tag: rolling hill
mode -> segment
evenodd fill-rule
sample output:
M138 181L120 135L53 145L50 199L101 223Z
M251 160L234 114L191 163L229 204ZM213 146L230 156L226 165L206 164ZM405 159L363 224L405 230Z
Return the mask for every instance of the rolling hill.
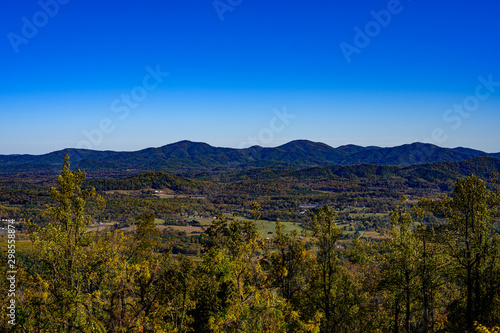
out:
M461 147L455 148L444 148L424 143L415 143L387 148L370 146L366 147L348 145L334 148L322 143L305 140L296 140L280 146L269 148L257 146L240 149L214 147L206 143L183 141L156 148L149 148L132 152L100 151L81 149L66 149L42 155L0 155L0 173L45 172L51 174L59 174L62 164L62 159L65 154L69 155L72 166L86 171L91 176L116 175L114 176L132 175L150 171L162 171L179 175L207 171L226 171L243 170L261 167L276 167L276 166L301 168L319 166L372 164L376 165L403 166L441 162L460 162L476 157L500 157L500 153L491 154L476 150Z

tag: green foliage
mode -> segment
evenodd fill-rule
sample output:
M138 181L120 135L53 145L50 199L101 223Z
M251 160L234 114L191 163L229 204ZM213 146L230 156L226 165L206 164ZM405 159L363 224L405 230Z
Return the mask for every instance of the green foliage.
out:
M479 320L485 323L493 322L497 312L494 316L491 310L499 308L498 287L493 287L487 282L489 277L498 280L499 276L492 275L498 273L498 263L494 256L498 251L498 234L495 230L498 223L498 209L500 205L499 186L492 190L488 189L483 181L476 176L472 175L465 179L457 181L454 189L450 196L446 195L441 196L439 200L422 199L420 203L423 207L437 215L445 218L447 223L443 225L442 230L443 236L442 241L447 247L455 268L460 287L465 289L465 304L459 302L457 311L465 311L465 325L472 330L474 320Z
M91 216L85 213L86 201L93 200L102 206L104 200L92 189L82 190L81 186L86 174L80 171L74 172L70 171L69 158L66 154L62 173L56 180L58 188L51 187L50 192L57 206L47 207L44 214L52 221L43 228L36 228L32 235L33 249L33 256L39 263L39 269L33 272L34 282L38 285L37 292L43 301L50 299L46 304L48 312L45 316L49 322L55 321L54 326L65 330L84 329L90 319L89 314L84 310L83 301L93 294L85 290L86 271L92 263L89 259L89 255L92 251L93 235L86 233L86 228L91 221Z
M106 206L116 210L127 210L128 223L134 224L127 232L116 230L89 232L88 226L96 215L102 217L103 200L93 188L83 188L85 172L72 172L66 156L62 171L50 193L56 205L45 208L45 224L31 224L31 245L18 255L17 331L30 332L353 332L436 332L495 331L500 322L500 254L499 219L500 195L497 183L487 184L474 175L455 182L453 193L434 199L421 199L412 210L406 197L390 212L390 227L384 237L374 242L362 237L349 242L338 223L348 219L357 219L349 225L361 235L366 230L369 219L374 220L378 208L389 203L372 198L381 193L363 186L378 183L382 188L390 178L405 185L404 176L394 176L392 169L364 166L352 170L329 168L332 177L351 177L356 194L338 191L336 207L349 195L374 204L366 209L350 207L337 211L327 205L316 206L310 215L301 217L310 231L300 235L297 230L286 234L283 223L277 221L275 235L260 235L256 220L265 216L273 202L290 210L301 202L294 197L285 171L271 173L284 178L278 182L269 176L245 193L252 181L235 182L206 196L212 200L233 200L218 207L238 207L232 219L220 213L202 236L187 237L184 231L160 230L155 223L156 213L166 211L191 221L205 203L185 207L180 200L168 202L145 196L125 198L112 194ZM201 258L172 255L169 251L188 243L198 246L202 246ZM152 175L131 179L140 186L152 185L154 181L178 181L162 175ZM300 193L318 204L329 195L302 188ZM296 173L293 177L320 176L324 170L313 169ZM441 176L439 172L418 172L418 181ZM7 331L6 316L1 313L0 331ZM4 307L10 299L0 294L0 304ZM271 190L256 199L253 194L265 189ZM194 185L179 179L179 187ZM339 181L333 185L337 190L346 184ZM9 288L4 277L0 287Z
M161 245L160 233L156 226L155 222L156 216L153 214L146 214L136 218L136 224L137 226L135 235L136 247L137 260L143 260L151 256L155 252L159 250Z
M218 185L208 182L199 181L177 176L162 172L148 172L139 175L117 179L97 179L89 181L89 185L103 191L116 190L131 190L154 189L169 189L176 192L197 193L210 191L216 189Z

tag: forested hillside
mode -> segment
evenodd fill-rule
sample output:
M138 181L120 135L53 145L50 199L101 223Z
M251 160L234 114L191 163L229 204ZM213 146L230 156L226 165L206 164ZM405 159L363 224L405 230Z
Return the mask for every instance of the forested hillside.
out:
M259 232L259 221L267 211L256 201L248 203L249 219L218 214L201 236L188 237L158 226L151 206L137 216L131 229L92 229L93 214L102 214L106 204L104 194L85 184L85 173L71 171L67 156L62 172L49 192L51 199L43 214L45 222L28 225L29 242L14 242L15 272L15 323L13 331L6 312L1 313L3 331L30 332L474 332L495 332L500 324L500 226L499 222L500 190L498 177L485 181L473 174L454 181L450 192L439 197L429 197L410 200L403 196L388 215L389 222L379 238L356 236L347 240L341 216L345 212L326 205L313 205L304 217L303 229L285 232L286 222L275 221L272 236ZM160 173L150 173L121 180L92 181L103 189L128 186L131 191L143 187L176 189L184 193L203 193L208 187L212 192L217 186L206 182L194 181ZM354 170L310 169L303 172L292 171L283 177L335 177L358 182L378 182L380 177L392 177L406 168L360 166ZM488 173L497 161L476 160L448 168L459 173L472 169ZM201 252L196 256L173 255L180 238L200 244ZM12 281L4 278L0 282L5 291L12 287ZM0 297L3 309L11 303L5 292ZM429 182L443 178L432 173ZM21 222L9 222L14 231Z
M122 177L152 171L161 171L184 176L206 171L233 171L275 166L301 168L317 166L370 164L403 166L444 161L453 162L463 161L476 157L493 157L500 158L500 153L493 154L467 148L443 148L430 144L416 143L387 148L370 146L364 147L350 145L334 148L322 143L303 140L296 140L280 146L269 148L257 146L241 149L213 147L205 143L182 141L157 148L150 148L133 152L98 151L81 149L67 149L43 155L0 155L0 174L12 175L18 173L43 175L48 174L53 178L62 167L61 160L66 153L70 156L75 167L88 171L89 177Z

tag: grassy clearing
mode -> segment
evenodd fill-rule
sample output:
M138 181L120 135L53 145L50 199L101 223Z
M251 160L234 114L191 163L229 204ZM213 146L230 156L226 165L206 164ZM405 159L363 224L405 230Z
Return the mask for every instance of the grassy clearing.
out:
M378 241L386 238L387 237L378 232L374 231L366 231L363 236L363 238L371 239L372 240L376 240Z
M185 231L187 235L195 235L203 233L212 223L215 220L214 217L205 217L193 216L188 218L188 220L194 220L200 223L202 227L188 226L164 225L165 221L164 219L156 219L155 223L161 231L168 227L169 229L177 231ZM257 220L256 225L260 233L263 238L271 237L275 236L276 222L267 220ZM309 231L296 222L282 221L284 228L284 232L288 234L296 230L300 236L304 233L308 233L304 237L309 238ZM363 213L363 208L354 207L349 209L354 209L360 213L349 213L353 217L355 216L364 217L376 216L382 218L387 216L387 213ZM378 240L383 239L384 236L375 231L359 231L361 237L374 240ZM356 224L351 222L338 223L344 234L352 235L356 232L352 230L348 230L351 226L354 230ZM112 221L101 225L94 224L89 227L89 231L108 229L112 228L116 222ZM234 217L229 213L225 213L224 216L228 219L235 219L239 221L253 221L253 219L238 216ZM124 231L130 231L135 230L135 226L131 225L130 227L122 229Z
M199 235L205 231L200 227L192 226L193 227L187 226L168 225L170 226L158 226L159 230L161 231L164 229L168 229L176 231L185 232L187 236L195 235Z
M267 220L256 220L256 224L259 231L263 237L269 237L275 235L276 226L276 222ZM295 230L300 234L302 230L306 230L301 227L299 223L295 222L290 222L282 221L284 228L284 232L288 234ZM236 220L241 221L254 221L243 217L235 217Z
M382 218L382 219L387 217L390 215L387 213L351 213L348 215L352 218L362 218L377 217Z
M15 244L16 248L16 251L20 251L29 250L31 247L31 240L16 240ZM2 249L6 249L8 244L7 239L6 237L2 237L2 238L0 241L0 248Z
M206 196L197 195L191 194L179 194L169 189L165 189L157 190L150 188L144 188L146 189L134 190L108 190L103 193L109 194L113 194L117 193L123 195L132 195L136 196L146 192L149 192L155 196L162 199L185 198L200 200L206 199Z
M203 226L210 226L215 219L211 217L204 217L200 218L192 218L197 221Z
M257 226L263 237L267 236L266 235L270 236L274 236L275 235L276 227L276 222L266 221L262 221L261 223L257 222ZM284 232L287 234L293 232L295 229L299 234L304 230L305 232L305 229L301 227L299 223L293 222L282 222L282 223L284 227Z
M258 229L262 236L263 237L269 237L275 234L276 222L267 220L257 220L256 223ZM284 233L290 233L295 229L299 234L305 229L301 227L299 223L295 222L289 222L283 221L285 222L281 222L284 226ZM202 225L207 227L211 225L214 219L209 217L210 218L196 218L195 220L199 222ZM242 217L233 217L239 221L253 221L253 219L249 219ZM230 214L223 214L229 219L233 218Z
M90 232L102 231L104 230L113 228L113 226L117 223L115 222L104 222L106 223L98 224L91 224L87 226L87 231Z

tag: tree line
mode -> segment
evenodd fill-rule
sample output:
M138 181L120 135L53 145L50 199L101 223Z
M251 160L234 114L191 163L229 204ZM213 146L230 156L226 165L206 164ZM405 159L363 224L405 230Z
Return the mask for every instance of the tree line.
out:
M30 250L18 254L16 306L16 326L10 326L4 310L1 315L0 330L18 332L332 332L496 332L500 323L500 247L499 224L500 189L497 182L486 183L474 175L456 181L452 193L435 198L422 198L411 208L405 198L391 213L391 226L384 240L377 242L358 239L349 244L340 242L342 232L336 222L337 212L326 205L310 214L309 234L285 233L281 222L276 222L276 235L269 239L261 237L254 221L237 221L219 215L203 235L201 258L195 259L162 251L161 236L154 222L155 214L137 216L135 233L124 233L118 230L99 233L86 231L92 219L88 212L89 207L96 211L106 204L93 188L82 190L85 172L72 172L66 156L63 169L50 193L56 204L47 208L43 213L50 222L43 226L32 224L30 235L32 243ZM251 208L256 221L262 213L260 205L254 201ZM432 223L423 223L423 216L431 212L437 219ZM0 297L3 310L9 301L4 293ZM7 288L7 279L2 279L2 288Z

